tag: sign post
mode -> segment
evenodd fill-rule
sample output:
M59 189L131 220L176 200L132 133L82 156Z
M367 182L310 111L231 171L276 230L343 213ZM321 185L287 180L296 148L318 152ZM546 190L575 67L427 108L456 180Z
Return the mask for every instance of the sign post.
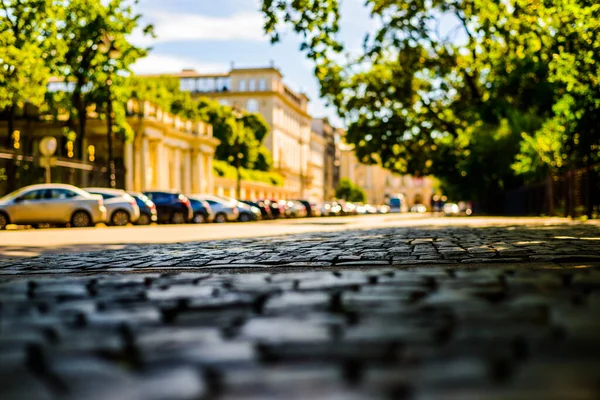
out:
M57 141L54 137L46 136L40 141L39 146L40 151L44 158L42 159L40 164L45 168L45 183L51 183L51 168L52 162L51 158L54 154L57 148Z

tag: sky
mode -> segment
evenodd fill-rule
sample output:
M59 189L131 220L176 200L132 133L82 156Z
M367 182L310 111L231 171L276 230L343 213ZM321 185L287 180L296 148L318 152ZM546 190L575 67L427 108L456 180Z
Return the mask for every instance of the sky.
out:
M264 22L259 0L140 0L136 11L143 15L142 24L153 23L157 39L149 39L135 33L131 39L135 43L153 48L148 57L137 62L133 67L134 73L174 73L186 68L192 68L199 72L227 72L234 65L239 68L268 66L272 63L280 69L288 86L297 91L305 92L311 98L309 111L313 117L329 117L332 122L341 126L341 122L332 107L327 107L324 101L320 99L318 82L313 74L313 65L299 49L300 39L293 32L285 31L280 42L273 45L262 31ZM349 52L359 51L364 35L374 25L364 4L364 0L342 0L340 38Z

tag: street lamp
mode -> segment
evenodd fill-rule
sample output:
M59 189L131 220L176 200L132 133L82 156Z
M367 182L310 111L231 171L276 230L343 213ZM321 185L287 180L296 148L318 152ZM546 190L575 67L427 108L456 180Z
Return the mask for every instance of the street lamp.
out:
M111 89L112 83L113 66L110 61L117 58L120 54L114 43L113 37L107 34L103 39L101 46L101 48L107 55L109 59L108 63L109 63L106 85L107 91L107 135L108 157L108 183L110 188L116 188L116 169L114 157L113 140L113 126L112 113L113 109L112 104L112 93Z
M234 105L232 114L235 118L236 122L235 130L236 128L235 153L236 171L237 175L236 190L236 196L238 200L241 199L241 174L240 170L241 166L241 159L243 158L243 154L241 152L241 135L242 131L241 120L243 115L239 109L238 104Z

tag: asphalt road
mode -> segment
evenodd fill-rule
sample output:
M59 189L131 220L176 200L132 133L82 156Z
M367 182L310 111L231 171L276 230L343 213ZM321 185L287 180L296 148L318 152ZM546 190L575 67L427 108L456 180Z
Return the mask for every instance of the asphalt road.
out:
M331 218L311 218L238 223L189 225L163 225L116 227L101 227L80 229L25 229L0 231L0 256L17 256L30 257L45 253L114 249L118 249L127 244L174 243L192 242L223 239L238 239L295 234L381 228L430 226L455 226L544 225L570 223L569 219L553 218L507 218L485 217L433 217L428 214L389 214L385 215L367 215Z

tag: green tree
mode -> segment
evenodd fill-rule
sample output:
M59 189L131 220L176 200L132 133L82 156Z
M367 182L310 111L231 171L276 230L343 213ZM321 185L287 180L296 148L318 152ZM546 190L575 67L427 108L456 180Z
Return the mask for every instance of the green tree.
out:
M342 178L339 182L335 192L336 198L341 199L348 201L355 202L366 202L366 192L360 187L355 184L347 178Z
M348 125L347 141L355 145L357 157L364 163L377 163L396 172L420 175L432 174L439 177L445 190L451 189L457 197L466 197L485 202L488 210L500 211L503 190L520 185L526 173L544 174L537 169L560 158L571 168L579 162L596 158L599 144L598 131L598 47L599 5L590 0L513 0L498 2L479 0L406 0L402 2L383 0L367 0L365 3L379 27L366 36L361 54L344 58L339 55L343 48L336 35L339 29L339 5L337 0L326 0L309 2L264 0L265 28L274 41L278 40L277 28L284 22L291 25L303 38L302 48L315 64L315 75L320 80L322 94L335 106ZM548 151L558 153L540 160L540 154ZM548 143L553 143L560 138L560 145L544 150Z
M125 120L125 104L131 94L124 75L130 74L130 65L147 54L147 49L140 48L130 43L128 37L139 25L140 15L133 12L132 5L137 4L138 0L111 0L107 2L99 0L73 0L67 3L65 20L61 31L68 49L65 55L64 62L60 65L62 73L67 82L72 82L74 86L71 97L71 106L69 124L74 131L77 122L77 153L79 157L84 158L84 142L86 134L87 111L92 104L96 105L99 112L105 115L110 105L115 115L113 119L115 131L128 135L132 133ZM152 26L148 25L143 28L144 34L152 35Z
M17 110L23 109L26 104L39 106L43 103L47 83L54 66L54 62L62 57L64 47L62 42L58 40L56 21L62 17L60 2L53 0L1 0L0 8L0 110L4 109L7 116L7 128L5 143L6 147L12 149L15 132L15 122ZM16 167L14 161L7 170L8 191L14 190L16 181Z
M269 152L261 143L267 135L269 128L263 117L257 114L243 112L238 121L231 107L220 105L218 102L204 98L198 101L198 111L205 121L209 122L213 127L213 135L222 142L217 148L215 158L220 160L227 161L235 165L237 157L241 155L241 167L248 169L260 169L265 171L270 169L272 163Z

